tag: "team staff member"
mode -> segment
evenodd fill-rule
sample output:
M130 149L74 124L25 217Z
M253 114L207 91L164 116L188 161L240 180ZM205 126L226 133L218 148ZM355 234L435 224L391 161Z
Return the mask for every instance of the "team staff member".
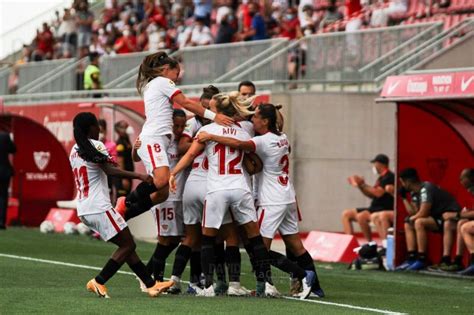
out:
M100 75L99 60L100 56L97 52L93 52L89 54L89 57L90 63L86 68L84 74L84 90L95 90L102 89L102 84L100 79Z
M368 207L343 210L342 219L345 234L354 234L352 222L357 221L361 228L364 237L370 242L372 238L371 230L369 224L371 218L371 214L380 211L393 211L394 207L394 197L387 191L390 191L390 185L393 189L394 181L394 174L389 169L389 158L384 154L378 154L374 159L370 161L373 165L373 172L379 176L374 186L367 185L363 177L356 175L349 177L349 183L353 186L358 188L362 193L364 195L372 200L369 207Z
M13 169L10 163L9 158L10 154L14 154L16 151L16 147L8 133L0 131L0 230L5 229L6 227L6 219L8 203L8 191L11 177L13 176Z
M118 135L118 139L116 140L117 162L121 169L134 172L134 165L132 157L133 146L131 142L130 138L127 132L129 126L127 122L122 120L115 124L115 130ZM131 179L118 179L115 181L115 185L117 193L117 197L125 196L131 191L132 183Z
M471 204L471 208L466 207L460 212L443 214L443 218L451 225L451 230L457 229L456 238L456 255L454 261L451 265L442 266L438 269L449 272L460 271L459 274L464 275L474 275L474 210ZM465 169L461 172L460 179L461 184L470 194L474 195L474 168L469 169ZM464 250L465 250L466 246L470 254L470 259L471 265L462 271L463 267L462 262ZM453 234L449 234L450 237Z
M419 177L415 168L408 168L401 171L399 176L402 187L400 192L405 206L409 215L406 219L405 226L405 231L408 256L408 260L397 268L397 270L420 270L426 268L427 231L443 232L444 227L447 233L451 233L448 220L443 222L443 217L450 213L455 213L460 212L461 208L453 196L446 191L429 182L422 182ZM444 232L443 241L443 254L442 263L449 264L452 245ZM411 198L411 202L408 201L406 196L409 191Z
M245 99L252 97L256 95L256 88L253 82L249 81L243 81L239 83L238 90L239 93L242 98Z

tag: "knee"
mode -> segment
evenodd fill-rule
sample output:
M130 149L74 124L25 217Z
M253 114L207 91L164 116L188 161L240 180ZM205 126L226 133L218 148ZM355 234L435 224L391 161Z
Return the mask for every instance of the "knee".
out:
M420 230L424 230L425 228L424 221L419 219L415 220L414 224L415 230L419 231Z
M469 229L467 224L462 224L460 228L460 231L462 235L467 235L469 233Z
M353 211L349 210L345 210L342 212L342 216L341 216L343 220L350 220L351 216L351 212Z
M367 223L370 219L370 215L368 215L362 212L362 213L357 214L356 218L358 222L358 223L363 224Z
M444 230L447 231L451 231L456 229L456 223L450 220L445 220L443 224L444 226Z
M375 223L379 222L382 218L381 214L377 213L374 213L370 215L370 220L374 223Z

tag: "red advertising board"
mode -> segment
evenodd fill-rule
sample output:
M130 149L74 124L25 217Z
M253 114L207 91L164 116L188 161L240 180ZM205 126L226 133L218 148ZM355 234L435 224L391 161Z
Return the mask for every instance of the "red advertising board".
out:
M465 72L454 72L444 73L424 74L391 76L386 79L381 95L383 97L427 97L438 98L442 97L457 98L465 98L474 96L474 71L467 71Z

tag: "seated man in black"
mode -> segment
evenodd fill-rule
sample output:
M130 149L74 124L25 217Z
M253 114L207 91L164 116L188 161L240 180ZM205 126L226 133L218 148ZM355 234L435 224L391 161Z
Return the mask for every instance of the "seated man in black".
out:
M372 214L377 212L394 210L394 198L389 192L393 190L394 180L394 174L389 169L389 158L383 154L378 154L371 162L373 165L373 172L379 175L379 176L374 186L371 186L365 183L363 177L356 175L349 177L349 183L353 186L358 188L362 193L364 195L372 200L369 207L356 208L344 210L342 216L343 227L346 234L353 234L352 221L358 221L364 236L369 242L372 240L371 230L369 224Z
M408 256L408 260L398 267L397 270L420 270L426 268L427 234L428 231L443 232L443 227L448 224L443 221L443 214L452 212L457 213L462 209L453 196L446 191L429 182L421 182L416 170L412 168L408 168L400 172L400 180L402 187L400 191L405 206L409 215L406 219L404 224ZM452 243L447 242L447 237L443 237L443 263L450 263L450 255L452 247ZM406 199L409 192L411 196L411 203Z

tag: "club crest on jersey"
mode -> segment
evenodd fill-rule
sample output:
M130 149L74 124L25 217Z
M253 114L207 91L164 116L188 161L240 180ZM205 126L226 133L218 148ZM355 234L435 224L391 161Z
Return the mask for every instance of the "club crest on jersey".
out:
M165 224L162 224L161 227L163 231L168 231L169 225Z
M172 80L168 80L170 86L175 86L175 84Z
M50 152L46 152L40 151L38 152L34 152L33 154L35 163L39 170L42 171L46 168L49 163L50 159Z

